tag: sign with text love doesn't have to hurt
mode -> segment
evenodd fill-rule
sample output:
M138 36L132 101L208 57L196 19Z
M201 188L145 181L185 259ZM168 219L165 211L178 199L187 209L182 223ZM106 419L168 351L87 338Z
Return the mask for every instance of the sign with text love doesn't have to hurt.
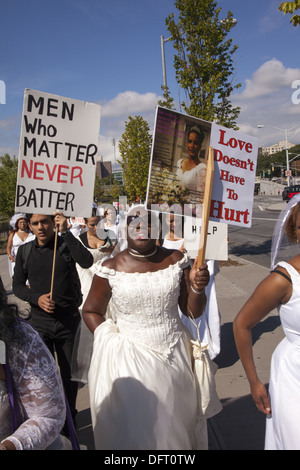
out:
M149 209L156 208L163 212L173 212L177 214L201 218L203 213L203 205L206 194L210 194L211 188L209 219L215 222L251 227L258 145L257 138L242 133L213 123L168 109L158 107L154 127L154 134L150 164L146 203ZM209 148L213 148L213 183L207 187L207 173L209 153Z
M20 142L18 174L16 192L15 212L50 214L58 211L70 216L91 217L92 210L96 160L100 122L100 106L95 104L33 90L25 89Z
M219 126L212 122L211 137L211 145L214 150L214 175L211 200L210 213L210 220L218 221L229 224L251 227L257 158L258 150L258 139L235 130Z

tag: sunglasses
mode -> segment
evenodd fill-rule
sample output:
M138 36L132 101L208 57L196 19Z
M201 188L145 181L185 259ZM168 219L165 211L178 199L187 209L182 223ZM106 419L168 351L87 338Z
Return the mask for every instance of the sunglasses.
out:
M148 214L144 216L135 215L131 215L127 216L127 225L130 225L133 221L137 220L137 225L141 223L145 224L146 225L150 225L152 220L151 213Z

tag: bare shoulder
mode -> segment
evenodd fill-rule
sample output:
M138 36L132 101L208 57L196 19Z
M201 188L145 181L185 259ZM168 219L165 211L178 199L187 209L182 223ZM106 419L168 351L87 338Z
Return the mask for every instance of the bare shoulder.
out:
M295 268L298 272L300 275L300 255L298 255L296 256L290 260L289 259L289 264ZM279 267L278 268L279 270Z
M181 168L184 173L186 171L189 170L188 161L188 159L183 159L183 161L181 163Z
M125 254L124 252L120 252L115 256L111 258L106 259L102 264L105 267L109 269L112 269L116 270L116 269L119 265L119 264L124 262Z

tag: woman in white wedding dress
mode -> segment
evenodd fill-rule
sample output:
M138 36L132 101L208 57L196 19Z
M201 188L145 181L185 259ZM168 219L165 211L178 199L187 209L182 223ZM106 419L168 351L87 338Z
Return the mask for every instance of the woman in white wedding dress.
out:
M259 410L266 414L265 450L300 450L300 318L299 314L300 298L300 257L299 252L300 228L300 198L297 194L287 205L280 216L274 230L272 249L272 270L269 276L259 284L255 291L234 320L234 331L238 351L249 381L253 398ZM269 397L263 383L259 380L253 358L251 328L275 308L279 311L281 323L286 337L279 343L272 356L269 386ZM288 261L278 261L279 254L281 259L287 257ZM290 259L292 251L298 254Z
M205 307L206 299L204 288L208 284L209 276L206 264L197 269L196 262L190 270L188 258L179 251L156 246L157 233L151 231L150 213L142 206L137 206L127 214L127 228L128 248L113 258L104 261L93 281L90 292L83 308L83 317L88 327L94 334L93 354L89 374L90 404L96 449L135 450L152 450L207 449L207 436L206 421L197 416L197 402L196 385L192 368L192 353L189 339L178 313L178 303L185 314L191 311L195 317L201 315Z
M11 278L13 277L14 271L15 262L18 249L21 245L30 241L35 238L29 229L26 214L22 213L14 215L10 221L10 224L13 228L13 232L9 235L7 243L7 252L9 263L9 273Z
M206 172L206 164L201 160L200 155L202 143L204 139L204 134L199 126L194 126L189 130L188 137L187 148L189 156L184 159L180 159L177 163L177 177L180 181L182 186L188 189L193 202L200 203L202 202L205 188Z

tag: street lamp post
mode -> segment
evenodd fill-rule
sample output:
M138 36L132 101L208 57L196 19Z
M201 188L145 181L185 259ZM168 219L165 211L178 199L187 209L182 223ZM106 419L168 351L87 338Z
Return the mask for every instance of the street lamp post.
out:
M171 37L166 39L164 39L164 36L161 36L161 45L162 61L163 77L163 81L164 91L167 87L166 71L165 58L164 45L167 41L171 40Z
M286 163L287 179L288 187L290 184L290 176L289 171L290 173L289 161L288 142L288 132L296 128L296 126L292 126L294 127L287 129L283 129L270 125L266 125L262 124L257 126L258 128L269 127L279 130L285 133L286 149Z

